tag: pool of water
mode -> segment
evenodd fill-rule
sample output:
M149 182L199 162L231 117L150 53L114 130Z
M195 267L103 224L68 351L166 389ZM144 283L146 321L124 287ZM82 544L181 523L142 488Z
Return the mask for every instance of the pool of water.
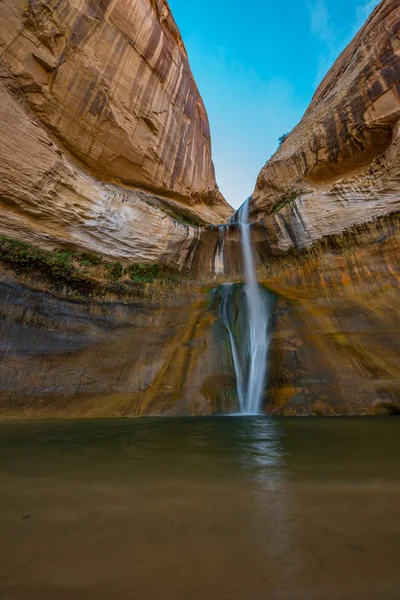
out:
M0 423L0 600L273 600L278 599L315 600L383 600L400 598L400 434L400 419L358 418L326 419L274 419L252 417L244 418L111 420L83 421L18 422Z

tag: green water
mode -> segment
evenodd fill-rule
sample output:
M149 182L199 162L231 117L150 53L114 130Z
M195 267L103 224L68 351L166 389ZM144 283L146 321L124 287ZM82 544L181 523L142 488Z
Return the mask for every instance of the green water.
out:
M240 418L28 422L0 423L0 600L120 600L273 600L277 599L382 600L400 598L400 467L400 419L280 419Z

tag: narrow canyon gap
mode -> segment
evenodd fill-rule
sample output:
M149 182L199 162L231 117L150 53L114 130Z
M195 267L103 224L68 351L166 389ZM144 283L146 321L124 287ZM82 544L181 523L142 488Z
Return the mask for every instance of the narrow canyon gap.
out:
M399 144L399 5L395 0L383 0L326 75L303 118L261 170L241 223L231 221L233 210L218 190L212 159L210 130L206 110L190 68L187 52L168 5L164 0L119 0L94 6L93 1L73 2L6 0L0 3L1 76L0 81L0 345L0 416L17 418L209 415L237 412L240 407L273 415L396 414L400 400L399 330L399 211L400 169ZM210 290L232 283L223 290L225 313L210 309ZM238 340L233 308L239 299L249 327ZM253 254L246 252L248 267L243 274L243 243L252 232ZM227 337L231 358L221 351L219 335Z

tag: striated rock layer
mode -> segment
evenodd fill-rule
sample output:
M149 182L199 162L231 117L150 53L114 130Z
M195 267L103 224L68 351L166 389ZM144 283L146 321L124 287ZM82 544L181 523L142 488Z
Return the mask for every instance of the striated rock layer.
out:
M0 1L3 66L0 105L2 132L0 139L0 233L46 248L62 247L95 251L110 260L120 260L127 268L105 261L100 265L84 254L71 254L65 267L62 254L39 256L10 242L0 245L0 342L0 416L50 417L209 414L237 410L236 381L228 344L215 334L222 329L210 301L209 289L226 280L241 280L241 236L237 224L199 229L198 225L226 220L231 211L219 197L213 176L208 135L203 129L201 101L187 109L186 100L197 89L187 81L187 95L172 98L180 77L190 79L185 52L164 2L105 2L23 3ZM400 2L383 0L323 81L303 119L261 172L251 203L253 240L259 261L259 279L279 296L273 323L268 385L265 390L265 413L279 415L400 413L399 228ZM167 282L154 276L151 285L144 283L146 272L129 270L132 262L154 262L191 271L193 281ZM140 85L131 86L134 74L126 68L125 53L136 57ZM157 104L166 93L167 112L148 112L153 99ZM206 158L199 159L201 140Z
M48 418L61 417L111 417L153 415L207 415L232 411L235 407L234 400L235 381L233 372L224 366L218 342L214 334L215 315L209 310L208 294L198 286L182 284L173 286L154 285L145 295L133 297L110 294L86 298L80 293L65 293L65 287L56 290L42 274L18 270L4 264L0 268L0 356L0 417Z
M224 397L218 353L212 333L213 316L207 312L207 295L198 285L192 290L170 273L190 269L204 224L225 222L233 212L217 189L211 155L211 142L207 115L188 63L186 52L166 0L5 0L0 3L0 232L0 351L0 415L5 416L105 416L155 414L206 414L228 410L232 399ZM216 397L214 379L221 391Z
M383 0L326 76L299 125L293 130L261 172L251 202L252 215L258 222L256 249L261 264L260 277L281 295L271 347L270 379L266 399L266 412L273 414L369 414L381 411L400 413L400 353L399 289L400 127L400 3L396 0Z
M203 287L196 280L164 285L156 282L140 293L123 294L117 284L111 284L107 294L94 287L88 295L77 271L74 282L57 281L24 264L2 262L0 293L0 417L91 417L157 415L206 415L238 411L235 372L225 328L218 319L219 309L213 304L210 290L218 281ZM272 333L264 409L270 415L331 415L400 413L400 362L399 263L400 249L399 216L394 215L326 239L311 249L272 258L259 271L260 281L277 295L278 304L272 318ZM243 308L238 305L233 315Z
M266 284L279 293L280 302L274 318L274 333L272 338L269 383L266 395L266 411L270 414L301 415L314 414L318 415L400 413L400 323L399 300L400 216L394 215L353 229L342 236L332 236L310 250L270 260L263 277Z
M222 221L232 213L216 187L207 114L190 70L185 48L165 0L107 0L103 1L5 0L0 5L0 197L1 206L0 232L46 247L67 245L90 249L123 260L184 264L188 256L186 251L199 234L196 228L178 225L175 215L185 214L194 225Z

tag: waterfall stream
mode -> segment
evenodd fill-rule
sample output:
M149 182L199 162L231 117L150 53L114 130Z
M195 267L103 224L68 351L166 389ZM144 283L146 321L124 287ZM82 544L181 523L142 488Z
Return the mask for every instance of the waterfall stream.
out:
M247 200L235 215L234 219L240 226L245 285L244 292L239 295L237 284L226 284L220 288L221 298L219 308L219 319L228 331L233 362L235 370L237 392L240 408L240 414L255 415L260 414L262 410L263 395L267 373L267 359L269 343L269 323L272 307L269 294L258 284L251 240L251 228L249 222L249 205ZM220 237L219 248L223 248L223 242ZM220 272L224 273L223 266Z
M266 310L259 285L257 281L255 265L251 242L251 236L249 220L249 201L247 200L239 210L238 215L241 228L241 234L245 281L245 288L248 310L248 352L250 360L250 364L245 391L244 413L253 414L259 414L261 410L262 398L266 376L268 343L267 334L269 315Z
M220 225L218 229L219 233L218 243L214 259L214 271L216 275L223 275L225 271L224 260L224 249L225 229L226 225Z

